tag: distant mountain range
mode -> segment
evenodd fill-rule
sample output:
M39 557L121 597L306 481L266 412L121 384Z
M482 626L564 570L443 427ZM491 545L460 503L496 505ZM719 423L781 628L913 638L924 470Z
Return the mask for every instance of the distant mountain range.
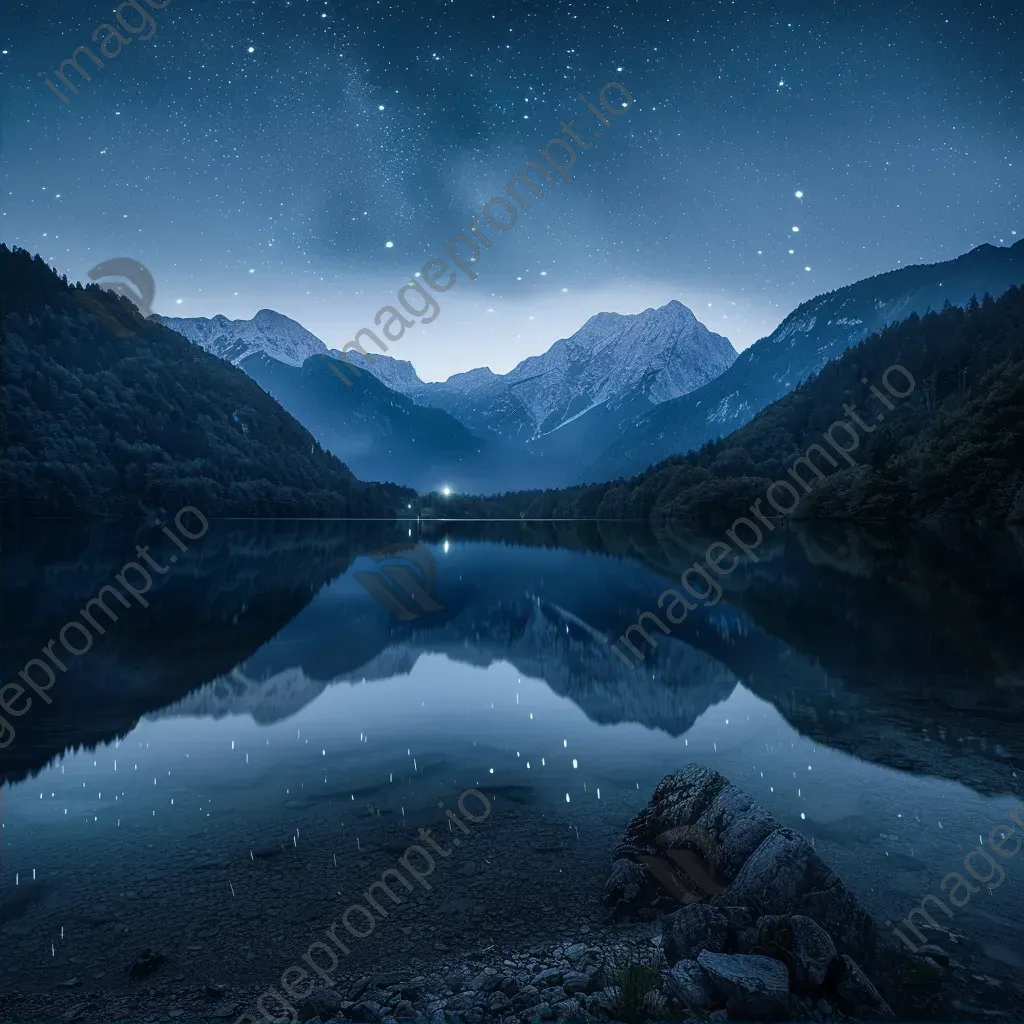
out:
M158 318L205 349L243 368L361 478L390 481L431 491L446 483L462 494L559 487L632 475L666 458L732 432L870 334L913 313L966 304L972 295L999 294L1024 280L1024 240L1009 248L983 245L952 261L896 270L817 297L799 306L774 332L738 355L727 339L710 331L678 300L634 315L598 313L571 337L556 341L544 354L525 359L506 375L481 367L438 382L422 382L410 362L387 356L346 355L361 374L347 373L354 386L344 387L325 360L342 356L291 319L264 309L251 320Z
M490 497L458 496L449 502L449 514L472 518L569 518L684 520L721 528L765 504L769 514L826 519L896 519L913 522L955 520L995 529L1024 520L1024 287L1012 286L995 300L991 295L920 316L913 314L864 339L735 430L684 455L673 455L630 479ZM879 384L889 389L896 402L877 398ZM784 502L775 494L783 485L789 488ZM847 425L840 443L834 427Z
M674 300L659 309L650 308L638 314L597 313L569 338L556 341L543 355L526 358L507 374L499 375L484 367L455 375L442 383L423 383L409 364L383 356L369 359L353 354L353 362L366 367L384 383L421 403L442 408L477 432L491 432L512 440L534 442L603 407L614 407L640 399L647 408L687 394L719 376L738 356L727 339L706 329L685 305Z
M99 290L66 285L38 258L5 249L0 253L8 342L5 358L8 442L3 473L9 505L46 512L130 512L189 503L236 514L390 510L409 505L409 496L363 490L352 477L432 491L448 486L461 495L543 490L642 472L653 464L736 430L869 335L899 318L1005 290L1024 281L1024 240L1007 249L985 245L947 263L910 267L862 281L802 304L773 333L737 356L727 339L711 332L679 301L634 315L597 313L576 333L501 375L482 367L438 383L422 382L409 362L379 356L338 378L338 354L293 320L266 308L249 320L152 318L144 322L129 302ZM682 508L668 488L648 482L627 500L624 491L608 507L603 497L568 503L579 514L595 514L599 505L616 515ZM136 325L133 340L113 336L87 304L101 302L111 315ZM545 499L525 506L541 512L567 503ZM64 397L57 407L45 396L56 385ZM723 466L712 469L717 479L734 473Z
M728 339L708 331L684 305L677 301L634 315L599 313L570 338L559 340L545 354L524 360L508 374L498 375L485 368L454 375L442 383L423 383L409 362L383 356L364 358L353 352L348 358L359 373L343 371L351 384L346 386L327 360L341 356L288 317L262 309L252 320L155 318L198 345L241 367L361 478L436 490L447 482L461 492L489 492L517 488L558 485L573 477L582 459L598 455L617 435L621 421L710 382L737 358Z
M220 315L210 318L152 317L210 353L237 365L312 433L321 444L349 466L359 479L383 482L392 481L427 491L439 489L452 479L462 488L485 491L497 484L500 456L514 453L498 451L493 441L477 436L461 422L441 410L416 403L399 388L392 389L371 373L344 372L348 385L331 367L340 354L289 317L265 308L249 320L232 320Z

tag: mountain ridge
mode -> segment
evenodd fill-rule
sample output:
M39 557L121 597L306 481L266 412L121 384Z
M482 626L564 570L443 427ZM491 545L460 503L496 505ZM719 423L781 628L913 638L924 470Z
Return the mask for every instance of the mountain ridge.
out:
M299 367L309 356L327 353L328 349L324 343L295 320L268 308L262 308L249 320L232 320L220 313L212 317L178 318L154 315L150 318L177 332L210 353L237 365L251 355L262 352L289 365Z
M987 294L982 300L910 317L871 334L732 432L687 453L670 456L629 479L543 491L510 493L493 498L460 497L450 502L448 512L468 517L681 519L721 527L753 510L777 482L786 482L797 501L781 514L821 518L861 518L922 521L961 520L998 528L1024 519L1024 288L1014 284L996 300ZM843 417L864 406L871 410L871 422L852 434L853 446L835 449L858 454L841 465L824 451L821 442L834 440L831 430ZM876 385L897 367L912 386L879 411ZM788 482L788 477L803 485L803 494Z
M576 482L605 481L639 472L674 454L681 454L741 427L759 412L864 338L914 313L922 315L929 309L940 310L945 302L964 307L973 295L1000 294L1024 280L1024 242L1005 247L982 244L952 260L898 268L813 297L794 309L771 334L747 347L723 374L686 396L664 402L624 423L618 437Z
M563 483L574 474L578 462L599 454L621 429L622 422L661 402L688 392L717 376L738 357L727 338L709 331L683 303L673 299L663 306L632 314L602 312L592 315L576 333L555 341L545 353L526 358L505 375L481 367L451 375L445 382L423 382L411 362L384 355L363 356L331 349L295 321L272 310L260 310L252 319L151 317L208 352L242 368L360 477L434 490L450 479L459 491L488 491ZM349 364L336 375L344 386L320 373L310 360L333 358Z
M576 333L555 341L544 353L523 359L506 374L496 374L485 366L453 375L443 382L421 382L410 365L384 356L363 357L353 353L350 361L417 401L443 409L477 432L493 432L507 439L529 443L551 433L602 406L643 396L650 405L687 393L713 379L733 362L738 355L727 338L709 331L684 304L674 299L660 308L651 307L637 314L602 312L592 315Z

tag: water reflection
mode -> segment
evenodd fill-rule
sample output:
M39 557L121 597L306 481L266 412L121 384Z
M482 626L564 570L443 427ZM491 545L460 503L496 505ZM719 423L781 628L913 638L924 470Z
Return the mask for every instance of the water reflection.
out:
M222 975L237 982L262 981L325 908L324 895L359 888L422 827L445 827L436 804L476 785L496 800L495 847L444 882L447 902L470 899L470 923L432 921L434 943L468 943L467 931L528 940L580 913L593 914L618 833L665 773L693 759L722 771L786 823L805 832L881 920L902 914L973 845L983 823L1002 818L1020 790L1022 695L1018 554L1011 540L977 542L839 531L791 531L772 540L759 561L730 576L723 603L694 613L633 672L606 648L703 549L706 539L595 524L503 526L313 523L251 525L221 522L153 589L149 607L83 657L53 691L54 703L17 720L17 741L0 754L5 786L0 921L9 948L7 985L49 987L82 973L99 986L119 984L136 947L172 948L182 977L203 977L211 943L234 936ZM5 546L3 677L8 680L116 572L147 532L96 527L24 534ZM413 531L437 561L436 606L402 619L365 584L365 574L382 571L374 554ZM997 964L1013 965L1022 903L1008 888L962 916L965 943ZM382 942L422 949L423 938L410 923Z

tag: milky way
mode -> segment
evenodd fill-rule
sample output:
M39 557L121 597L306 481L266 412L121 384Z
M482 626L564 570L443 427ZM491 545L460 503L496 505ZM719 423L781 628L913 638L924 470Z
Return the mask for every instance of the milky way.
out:
M902 264L948 259L982 242L1009 243L1024 230L1021 209L1022 14L1010 3L671 3L447 0L358 4L319 0L161 0L151 38L119 28L121 46L96 27L115 21L111 3L6 0L2 45L5 77L2 239L37 252L77 280L99 261L126 255L152 268L158 313L248 317L267 305L294 318L339 348L553 136L562 122L595 124L587 106L609 80L625 83L636 102L535 210L481 261L479 278L451 299L438 320L395 345L391 355L410 359L427 378L488 364L500 372L573 330L597 310L635 311L677 297L739 348L768 333L800 300ZM46 84L78 46L103 44L108 56L79 87L64 103ZM142 24L128 7L127 25Z

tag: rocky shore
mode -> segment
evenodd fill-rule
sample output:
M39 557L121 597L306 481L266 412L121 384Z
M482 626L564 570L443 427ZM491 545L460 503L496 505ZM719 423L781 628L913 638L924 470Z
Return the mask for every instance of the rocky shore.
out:
M338 978L333 986L318 986L294 1001L298 1020L328 1022L463 1024L531 1024L536 1021L617 1021L633 1024L649 1020L780 1021L1019 1019L1024 1008L1024 990L977 975L936 946L926 945L914 954L880 930L863 905L799 834L780 825L767 811L714 770L693 764L661 781L648 807L627 825L604 888L603 908L580 906L578 923L567 921L562 938L520 949L503 946L499 935L488 948L474 952L443 950L408 963L381 964L379 972ZM286 1011L269 1003L267 1017L254 1008L261 993L217 984L176 984L159 954L143 952L129 968L138 984L131 994L114 996L70 990L0 1001L0 1018L19 1021L204 1020L255 1021Z

